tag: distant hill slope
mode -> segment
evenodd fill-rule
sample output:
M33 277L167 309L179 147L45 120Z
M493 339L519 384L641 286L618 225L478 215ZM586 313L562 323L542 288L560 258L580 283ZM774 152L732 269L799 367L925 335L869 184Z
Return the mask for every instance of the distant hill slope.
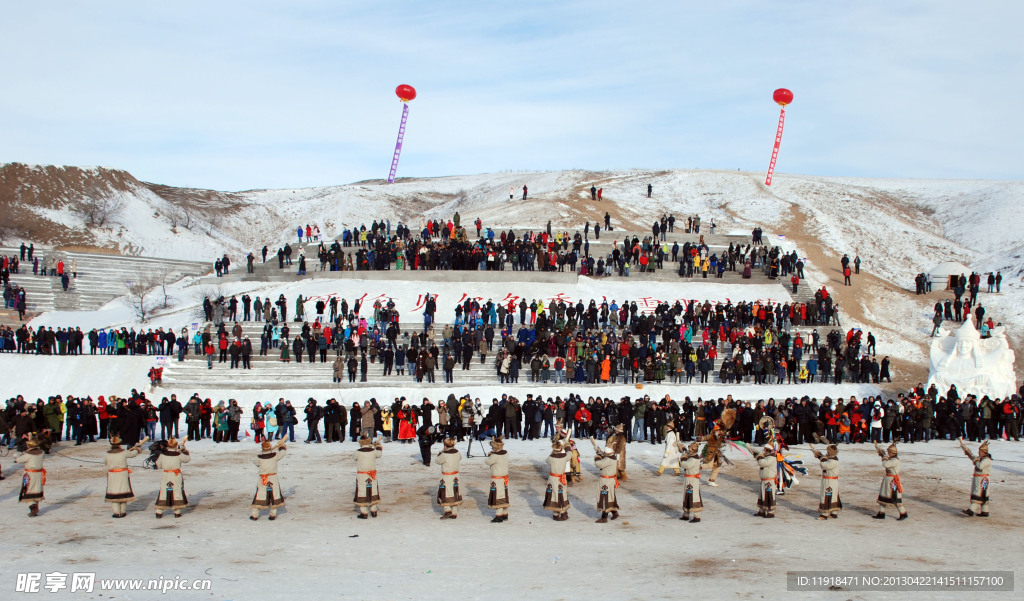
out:
M0 237L6 245L28 240L43 244L97 247L128 254L210 261L226 252L238 261L244 253L293 241L297 225L317 224L327 238L337 237L342 229L388 219L393 228L401 221L418 231L426 218L447 220L458 210L467 225L479 217L486 227L542 229L549 222L558 230L579 230L584 221L601 221L607 211L616 230L603 235L617 240L623 230L644 233L660 215L701 215L706 226L713 217L720 231L746 233L759 224L776 236L767 242L797 247L809 262L809 284L830 286L841 302L844 310L859 325L884 329L916 346L918 361L927 356L924 344L932 304L945 296L914 297L913 276L943 261L957 261L982 273L1002 270L1004 295L982 295L989 314L1006 323L1015 343L1024 329L1024 303L1021 299L1024 247L1018 224L1024 223L1024 182L863 179L778 175L770 189L763 185L763 174L713 170L514 172L429 178L404 178L389 186L382 179L321 188L228 192L170 187L141 181L118 169L12 165L0 165ZM842 288L837 263L844 253L862 258L864 274L853 288ZM590 186L602 189L603 202L591 201ZM528 199L522 200L523 185L528 186ZM654 196L645 195L650 182Z

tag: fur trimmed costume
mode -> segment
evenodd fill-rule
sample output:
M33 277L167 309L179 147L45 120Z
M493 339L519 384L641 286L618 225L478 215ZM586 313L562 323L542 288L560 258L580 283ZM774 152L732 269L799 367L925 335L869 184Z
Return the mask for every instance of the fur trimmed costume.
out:
M135 499L130 480L131 471L128 467L127 459L139 456L139 449L135 447L125 450L112 440L112 448L105 453L104 462L107 468L107 481L106 492L104 500L113 504L113 512L112 517L119 518L125 517L128 503Z
M821 464L822 474L819 502L819 519L838 518L838 511L842 509L842 505L840 497L838 448L834 445L830 444L825 455L813 449L812 451Z
M262 509L269 509L269 520L276 519L277 509L285 505L285 501L278 476L278 463L286 454L286 448L271 449L269 442L263 441L262 452L252 461L258 468L258 478L257 487L251 505L251 519L257 520Z
M983 443L978 450L978 457L973 456L961 440L961 445L966 455L972 462L974 466L969 508L962 512L969 516L989 517L989 494L990 476L993 460L988 451L988 442Z
M568 468L570 457L562 448L558 442L553 444L553 449L546 462L549 467L549 475L543 504L543 508L553 513L553 520L562 521L568 519L568 510L570 506L567 491L567 481L565 473Z
M376 460L382 456L382 449L379 444L373 445L368 438L364 437L360 440L361 448L354 452L357 471L356 482L356 488L353 502L359 509L359 518L366 519L368 515L377 517L377 509L380 499L378 484Z
M30 517L38 517L38 502L44 499L44 487L46 479L46 471L43 467L43 458L44 452L36 446L34 439L29 439L29 449L16 457L15 462L24 464L24 472L19 497L19 502L30 504Z
M455 439L449 439L445 441L445 448L438 456L438 462L441 467L442 475L437 492L437 504L443 508L444 512L440 519L456 519L458 507L463 501L459 486L459 471L461 460L461 454L455 447Z
M704 508L700 491L701 463L697 448L697 443L692 443L688 452L683 454L680 464L684 473L684 483L683 516L679 519L695 523L700 521L700 514Z
M165 509L173 509L175 517L181 517L181 509L189 505L183 486L183 478L181 470L182 464L190 462L190 453L184 449L179 450L177 442L172 438L168 443L167 449L161 452L156 462L157 468L163 471L156 504L156 517L161 518Z
M617 518L619 507L617 503L616 490L619 486L617 471L618 462L611 447L606 447L604 455L595 456L595 466L601 471L599 496L596 507L602 512L602 517L596 521L603 524L608 521L609 513L613 520Z
M498 523L508 520L508 508L510 504L508 483L509 469L508 453L503 448L503 443L498 439L493 439L491 445L493 450L485 457L485 462L490 468L491 483L488 498L488 507L496 510L496 516L490 521Z
M897 455L898 451L895 443L891 444L884 453L876 443L876 449L882 459L882 465L885 471L881 484L877 501L879 505L878 513L873 518L878 519L884 519L886 506L894 506L900 514L899 520L907 519L908 515L903 505L903 489L900 477L900 461Z
M617 477L619 481L627 481L626 464L627 440L623 430L622 424L615 426L615 432L607 439L606 443L614 452L617 458Z
M775 487L778 476L778 465L774 450L769 446L757 458L759 469L759 495L757 503L758 510L755 515L767 518L773 518L776 507Z

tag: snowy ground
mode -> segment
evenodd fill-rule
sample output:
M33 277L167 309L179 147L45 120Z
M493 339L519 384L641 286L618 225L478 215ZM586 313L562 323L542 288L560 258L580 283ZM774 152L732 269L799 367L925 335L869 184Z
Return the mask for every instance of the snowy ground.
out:
M819 478L814 469L780 502L776 520L754 518L757 470L751 458L729 451L735 466L723 468L719 488L703 488L706 508L700 525L679 521L683 482L670 474L655 476L663 448L645 443L628 445L628 479L619 490L620 520L596 525L597 479L588 443L582 445L584 480L571 489L570 520L555 524L541 506L546 478L546 441L510 441L512 506L508 523L492 524L485 500L489 481L479 446L462 463L461 482L465 500L457 521L441 521L433 501L440 469L421 465L417 445L387 444L379 468L383 502L379 519L357 520L352 504L355 444L293 444L279 471L288 504L276 522L247 520L257 475L250 461L257 449L250 441L237 444L191 443L192 462L184 468L186 491L192 504L182 519L153 519L158 473L141 468L141 458L132 460L135 495L127 520L113 520L104 502L103 443L58 447L47 459L48 481L40 518L28 520L16 500L20 472L3 459L7 479L0 487L0 528L9 533L0 581L5 590L13 590L18 572L95 572L98 578L212 578L211 591L172 594L172 598L282 598L290 585L311 599L450 599L454 595L508 599L668 599L682 594L717 599L906 599L907 593L786 593L786 570L1012 570L1019 575L1024 565L1021 526L1012 510L1024 491L1024 447L1016 443L994 442L993 516L985 520L959 515L967 503L971 466L952 441L902 446L908 521L872 520L880 475L879 459L866 444L841 448L843 511L839 520L815 521ZM47 598L150 599L162 596L153 592L117 593L97 590L93 593L37 593ZM972 595L930 593L920 598L961 599ZM1018 593L986 593L985 599L1020 599ZM806 446L791 452L809 461Z
M733 453L736 466L723 469L720 488L704 489L707 509L700 525L678 521L683 486L676 476L654 476L662 449L646 444L630 445L629 480L620 490L621 520L595 525L596 474L589 453L584 451L585 481L573 489L571 520L555 524L542 509L546 443L511 441L513 518L506 524L491 524L486 506L486 468L477 456L463 463L465 503L459 520L441 522L432 501L440 470L419 464L417 446L388 444L380 465L383 508L378 520L358 521L351 505L354 445L294 445L280 472L289 507L276 522L246 520L256 480L251 439L243 444L192 443L194 461L184 469L192 507L181 520L151 517L158 475L134 466L135 501L126 520L113 520L103 501L102 445L64 446L47 458L47 497L41 517L29 521L16 503L20 471L8 456L0 459L8 479L0 484L0 526L9 534L0 571L0 590L14 590L18 572L93 572L99 577L212 579L212 591L172 594L172 598L291 597L290 585L310 598L390 599L523 598L661 599L693 594L711 599L904 599L908 594L840 591L831 594L786 592L786 570L1011 570L1024 574L1024 530L1013 512L1024 494L1024 447L1012 442L994 442L993 516L986 520L959 515L968 500L971 466L952 442L906 445L901 451L909 521L872 520L880 475L878 459L866 445L841 450L843 514L837 521L814 521L819 480L814 470L781 502L776 520L753 518L756 471L752 461ZM979 270L1004 269L1004 295L981 295L989 311L1002 317L1014 339L1024 327L1019 270L1020 246L1010 219L1019 212L1019 182L919 182L778 176L772 190L746 172L614 172L511 173L401 181L390 187L371 182L330 188L247 192L244 209L220 222L170 234L166 202L139 192L110 238L145 255L167 247L186 257L207 259L292 239L294 223L319 223L328 237L349 226L396 215L445 219L458 209L466 222L479 215L487 226L540 228L550 218L557 229L577 229L587 208L577 197L594 182L603 187L608 206L641 226L662 214L714 216L722 231L748 231L757 224L784 232L795 208L813 217L816 237L838 252L861 253L866 270L900 286L909 287L914 274L950 258ZM581 280L576 285L326 281L212 284L189 279L170 288L171 309L156 316L146 327L179 327L197 321L201 293L305 296L395 297L405 321L420 322L420 294L439 294L439 322L447 322L463 293L501 301L508 294L542 298L637 298L636 282ZM0 397L119 394L143 388L152 357L49 358L0 356ZM647 386L519 387L517 391L552 396L571 392L614 398L638 395L744 399L869 395L878 391L871 386ZM879 351L923 363L914 341L928 332L929 307L881 289L865 316L887 324L892 333L879 339ZM506 390L498 386L421 386L406 382L383 387L340 387L336 395L344 404L373 396L385 402L403 394L413 401L469 393L486 403ZM644 282L642 293L660 301L681 298L788 299L785 288ZM122 298L93 313L44 313L32 325L102 327L138 324ZM323 390L237 391L162 388L154 395L236 397L247 410L257 401L324 399ZM36 593L51 597L149 599L159 592ZM507 188L525 183L540 202L507 204ZM811 264L808 284L826 283L825 267ZM920 598L959 599L972 596L952 591ZM1020 593L985 593L985 599L1020 599ZM655 199L643 200L647 181L654 183ZM809 461L805 447L792 452Z

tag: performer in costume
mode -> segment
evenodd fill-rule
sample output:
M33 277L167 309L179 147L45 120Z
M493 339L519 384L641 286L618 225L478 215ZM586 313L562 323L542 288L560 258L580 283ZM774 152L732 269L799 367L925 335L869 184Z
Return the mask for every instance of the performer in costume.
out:
M825 455L814 449L813 445L809 445L813 454L821 462L822 476L819 503L819 520L826 520L830 517L838 518L838 511L843 508L840 498L839 475L838 446L834 444L827 444Z
M567 439L564 443L569 457L567 480L568 485L571 486L575 483L582 482L582 472L580 455L575 441L571 439Z
M776 430L774 422L770 416L763 416L758 424L764 431L766 445L773 445L778 466L778 475L776 491L776 495L785 495L786 489L800 483L795 474L807 475L807 470L800 459L791 459L783 453L789 448L780 432Z
M172 438L167 441L166 449L162 451L156 461L157 468L163 470L162 477L155 508L157 518L162 518L165 509L173 509L175 518L182 517L181 508L188 506L188 501L183 487L182 464L190 462L190 455L183 443L180 446L176 439Z
M437 492L437 503L445 510L440 519L456 519L458 506L462 504L462 497L459 487L459 470L461 459L461 454L455 447L457 441L453 438L446 438L443 442L444 449L438 454L438 462L441 466L442 475Z
M492 438L490 443L492 450L486 457L485 462L490 468L491 484L488 499L488 507L496 510L496 516L490 521L497 524L508 520L509 495L508 482L509 478L508 455L503 446L503 437Z
M758 510L755 515L767 518L773 518L776 507L776 498L774 492L778 475L778 466L772 445L766 445L759 456L755 457L759 467L760 486L757 504Z
M601 472L601 483L597 507L602 513L596 523L606 523L610 514L612 520L617 519L619 515L616 494L616 489L620 486L617 474L618 461L613 448L607 445L602 452L595 456L595 465Z
M670 419L665 426L665 447L662 461L657 472L659 476L663 474L666 468L672 468L676 476L680 475L680 451L678 443L678 436L675 430L675 425L674 421Z
M283 440L275 448L270 441L264 440L261 444L261 451L253 461L258 468L259 477L256 490L251 505L251 520L258 520L260 511L265 508L269 508L269 520L275 520L277 515L277 509L284 506L285 502L278 475L278 462L285 457L286 449Z
M31 434L27 440L27 451L15 457L15 462L24 464L24 472L22 486L19 495L19 502L29 503L29 517L37 517L39 513L39 501L44 500L44 487L46 479L46 471L43 467L43 458L44 452L39 447L39 441L35 434Z
M994 461L989 453L989 442L987 441L981 444L978 449L978 457L974 456L966 446L962 439L958 439L965 454L974 464L974 469L969 508L962 510L967 516L989 517L988 505L990 500L989 493L989 476Z
M903 489L900 478L900 462L897 456L898 452L896 444L892 443L884 452L876 441L874 445L882 461L885 472L882 480L878 497L879 510L873 519L885 519L885 506L895 506L900 514L899 520L907 519L908 515L903 505Z
M614 428L614 433L608 437L607 446L611 447L615 452L617 459L617 477L619 481L627 481L626 466L626 456L627 442L623 424L617 424Z
M704 508L702 501L700 489L701 463L699 452L699 446L698 442L692 442L684 449L679 442L679 446L682 453L680 464L684 472L685 480L685 489L683 503L683 515L680 519L684 521L688 520L692 523L697 523L701 521L699 517Z
M568 519L568 510L570 506L567 491L567 481L565 473L568 466L569 456L565 451L561 443L556 441L552 443L552 452L546 460L549 470L548 483L543 504L543 508L552 512L553 521L563 521Z
M360 448L354 454L357 470L356 489L354 499L354 503L359 509L358 519L367 519L367 516L377 517L378 507L380 500L378 484L376 460L382 456L382 445L378 442L374 442L369 438L364 436L359 439Z
M706 442L702 450L702 468L711 468L708 486L718 486L716 481L720 467L728 461L724 456L723 444L725 443L727 430L734 424L736 414L734 409L724 409L720 418L714 424L711 433L699 438L698 442Z
M128 467L127 459L137 457L141 447L149 438L145 438L136 445L126 450L121 447L121 438L114 434L109 440L110 448L106 453L104 459L108 471L105 501L112 503L113 518L125 518L128 503L135 499L129 476L131 471Z

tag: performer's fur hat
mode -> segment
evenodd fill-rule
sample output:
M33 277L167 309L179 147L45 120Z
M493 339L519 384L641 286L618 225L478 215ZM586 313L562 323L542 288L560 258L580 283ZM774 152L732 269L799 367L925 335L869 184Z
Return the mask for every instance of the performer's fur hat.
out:
M696 442L692 442L688 445L687 450L688 454L692 456L696 456L699 451L699 444Z
M894 442L887 447L886 451L889 457L896 456L898 453L897 444Z
M609 446L605 446L603 450L603 454L608 457L612 457L616 454L614 449L613 448Z
M758 457L766 457L777 453L772 445L765 445L762 450Z
M504 439L501 435L490 439L490 445L492 449L496 451L503 450L504 444Z
M453 438L444 438L443 444L445 448L451 448L455 447L457 440Z
M169 438L167 442L166 446L168 450L171 450L176 449L179 445L178 441L174 438Z
M979 455L988 455L989 453L989 441L985 441L979 446L978 451Z
M40 443L38 436L35 432L29 435L29 436L26 442L27 448L32 449L39 447Z
M120 436L114 435L109 438L109 443L112 449L115 448L120 448L122 442Z
M669 429L674 428L675 424L675 423L674 419L670 419L665 423L666 427L671 428Z
M736 416L736 411L733 409L724 409L719 419L714 422L714 429L729 430L735 422Z
M837 458L838 452L838 446L835 444L828 444L826 448L826 456L830 458Z
M363 436L359 439L360 448L361 447L370 447L373 445L373 441L369 437Z
M556 452L560 452L564 450L563 442L556 440L552 442L552 450Z
M262 441L261 446L262 451L266 452L271 450L273 445L270 441L266 440Z

